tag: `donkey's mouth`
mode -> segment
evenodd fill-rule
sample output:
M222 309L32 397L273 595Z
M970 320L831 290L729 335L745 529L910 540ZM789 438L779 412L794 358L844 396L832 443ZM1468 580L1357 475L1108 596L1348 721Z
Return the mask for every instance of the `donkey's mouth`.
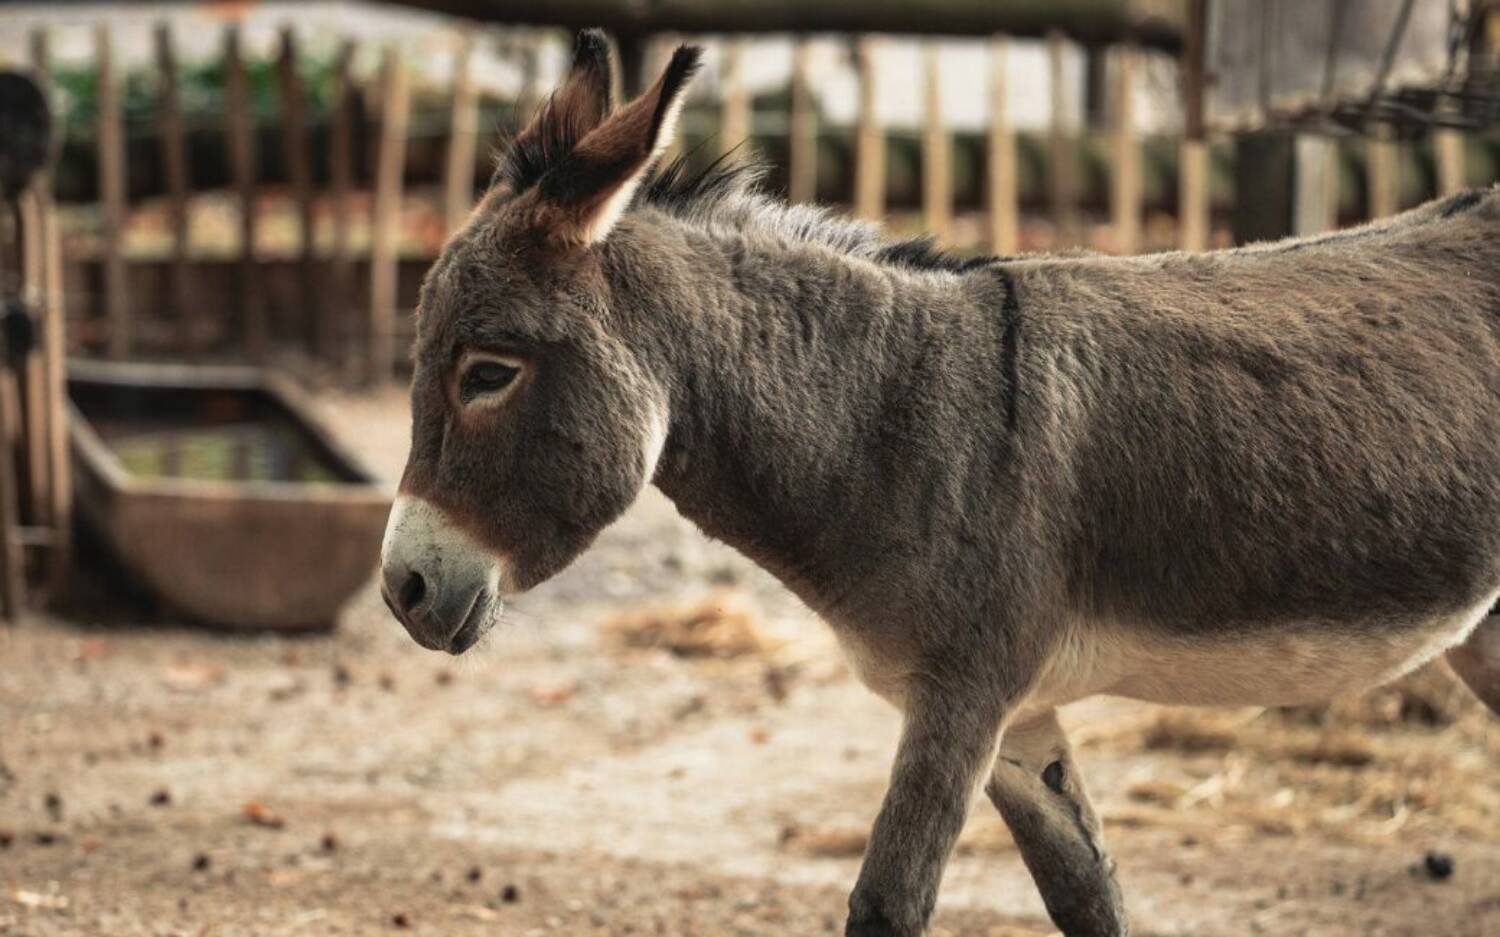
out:
M456 657L474 646L483 635L491 619L491 612L499 600L491 597L488 590L481 589L476 592L469 610L445 650Z

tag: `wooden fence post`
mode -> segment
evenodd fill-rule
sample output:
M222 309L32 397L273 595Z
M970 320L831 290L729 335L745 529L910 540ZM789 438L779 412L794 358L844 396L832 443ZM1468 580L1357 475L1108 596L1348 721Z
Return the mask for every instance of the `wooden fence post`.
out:
M926 229L941 243L948 243L951 235L953 192L950 142L942 111L939 52L936 41L928 41L923 50L924 68L924 99L925 107L922 155L923 195L923 209Z
M987 157L988 205L990 225L990 249L998 255L1016 254L1019 244L1018 183L1016 161L1016 139L1010 120L1008 103L1007 58L1007 39L1002 36L992 38L990 50L991 70L991 116L988 137Z
M1055 232L1055 246L1070 242L1078 238L1077 209L1078 196L1077 135L1065 82L1064 63L1067 41L1062 33L1053 30L1047 37L1047 43L1051 90L1051 110L1048 141L1051 167L1049 192L1051 213Z
M726 41L724 48L721 95L720 125L718 145L719 152L723 154L743 145L746 151L741 155L746 159L752 155L749 151L752 147L752 106L750 96L743 82L743 57L747 42L739 37Z
M444 199L444 217L445 233L450 235L462 225L473 205L474 179L477 154L478 126L477 92L471 66L474 39L466 32L458 38L454 59L450 98L451 102L449 143L445 168Z
M298 61L298 43L294 28L288 24L282 28L277 66L281 111L283 155L289 181L297 207L299 224L298 280L301 324L306 345L310 353L318 351L317 294L315 266L314 192L310 157L308 152L305 92Z
M1452 127L1440 127L1433 132L1433 143L1436 168L1438 195L1443 196L1450 196L1463 190L1466 186L1465 136L1462 130Z
M1181 65L1183 83L1184 125L1179 161L1179 245L1183 250L1202 251L1208 245L1210 200L1208 154L1206 139L1204 91L1206 0L1188 0L1188 14Z
M237 305L247 357L254 363L261 364L267 356L269 335L256 261L257 220L255 198L256 163L254 149L254 127L250 106L248 83L242 51L240 26L231 23L225 31L224 58L226 104L226 136L231 176L239 200L240 239L236 283Z
M859 87L859 99L856 131L854 208L856 217L877 221L884 215L886 182L885 135L877 109L877 75L875 60L880 40L868 34L857 39L856 58Z
M107 329L106 350L111 358L123 358L129 354L133 337L123 242L127 220L126 159L119 85L113 61L111 35L108 28L102 24L96 27L95 38L97 84L99 185L103 248L105 324Z
M377 159L370 263L371 267L370 341L367 377L371 384L382 384L392 380L395 363L395 334L397 319L400 223L408 106L404 68L398 49L389 45L385 51L381 70L380 133Z
M162 21L155 28L155 51L161 82L160 114L158 124L160 151L167 198L167 221L172 240L169 270L169 294L173 318L183 340L183 351L189 354L199 351L198 309L194 311L188 289L188 259L189 237L188 196L190 187L184 122L181 111L178 70L170 22Z
M805 38L799 38L795 44L791 82L791 104L788 133L788 200L794 203L807 203L815 201L818 175L817 158L817 120L815 100L810 84L811 42Z
M1378 219L1395 214L1399 209L1399 154L1391 125L1380 123L1370 128L1366 141L1367 179L1367 206L1369 219Z
M47 402L46 437L49 504L45 515L52 527L54 539L48 569L48 592L53 598L61 594L71 563L72 507L71 467L66 420L66 380L62 258L50 171L42 170L32 189L39 221L38 235L42 257L40 266L42 281L39 293L41 305L40 353ZM33 68L45 89L50 78L50 49L46 27L38 27L32 35L31 52Z
M1141 152L1134 125L1134 74L1138 53L1133 45L1125 44L1116 48L1115 62L1117 68L1114 85L1111 196L1111 203L1116 253L1133 254L1140 250L1142 182L1141 177Z
M352 40L345 40L340 46L334 69L328 165L332 205L332 229L330 263L332 301L320 305L319 316L324 358L342 366L346 382L355 383L359 369L363 367L363 356L353 354L353 346L359 327L355 313L354 280L350 256L349 236L353 179L353 118L354 98L351 69L355 46Z

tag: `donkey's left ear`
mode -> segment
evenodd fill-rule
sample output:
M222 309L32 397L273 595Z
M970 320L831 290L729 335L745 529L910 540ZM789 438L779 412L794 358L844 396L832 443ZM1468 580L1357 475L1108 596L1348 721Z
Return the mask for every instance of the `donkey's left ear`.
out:
M700 64L701 47L679 46L661 77L648 91L615 112L584 136L566 157L547 172L539 182L536 220L549 241L583 247L603 241L623 214L655 159L671 145L688 83Z

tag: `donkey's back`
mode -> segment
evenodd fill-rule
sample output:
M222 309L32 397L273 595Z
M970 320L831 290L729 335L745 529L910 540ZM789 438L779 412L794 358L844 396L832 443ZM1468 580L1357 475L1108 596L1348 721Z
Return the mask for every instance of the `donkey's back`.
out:
M1500 594L1500 189L1465 194L1351 232L1217 253L1112 261L1053 261L1019 265L1012 271L1028 334L1022 345L1035 403L1073 435L1058 451L1055 477L1075 479L1063 525L1073 613L1092 648L1109 648L1108 665L1087 659L1065 683L1169 701L1283 704L1380 682L1463 639ZM1182 678L1189 663L1201 681Z

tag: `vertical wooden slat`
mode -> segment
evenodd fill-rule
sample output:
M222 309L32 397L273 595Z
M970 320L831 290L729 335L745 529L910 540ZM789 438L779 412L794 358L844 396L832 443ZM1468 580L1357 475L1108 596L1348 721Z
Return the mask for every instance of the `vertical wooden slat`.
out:
M50 501L47 517L52 527L53 542L47 570L48 594L54 597L61 595L71 564L72 508L71 466L66 423L66 338L64 332L63 277L60 238L50 172L43 171L33 189L38 205L42 259L40 354L45 376L47 405L48 493ZM45 88L50 75L50 48L46 27L39 27L32 34L31 51L33 68Z
M268 330L256 264L257 220L255 198L255 177L254 128L250 107L248 82L242 50L241 31L238 23L226 27L224 46L224 63L226 94L226 137L231 175L239 204L240 238L236 283L236 297L246 355L253 363L263 362L267 354Z
M123 244L127 213L125 146L118 79L113 61L111 33L105 25L99 25L94 33L97 75L98 155L102 247L103 251L105 322L107 331L106 350L111 358L123 358L129 354L133 341Z
M468 33L458 37L451 80L449 141L445 171L444 223L446 233L451 234L463 223L472 208L478 136L478 118L477 95L471 64L473 42Z
M1062 33L1053 30L1047 37L1051 95L1051 110L1048 139L1051 168L1049 176L1049 202L1057 243L1070 243L1077 237L1077 145L1065 77L1064 66L1067 42Z
M1367 174L1367 202L1369 217L1373 220L1395 214L1399 209L1399 156L1391 125L1381 123L1373 126L1368 133L1366 144Z
M798 38L794 52L791 86L791 108L789 119L788 197L791 202L803 203L816 201L817 173L817 119L813 94L810 82L811 44L806 38Z
M22 391L23 417L22 447L24 462L23 519L40 527L47 524L51 501L48 441L48 388L45 360L39 349L33 349L24 359L19 376ZM45 272L44 231L40 198L34 184L18 197L22 265L21 294L29 313L44 319L45 312L43 308ZM33 318L34 324L44 328L44 323Z
M945 244L950 238L953 197L952 173L949 138L942 111L939 52L937 42L927 42L923 52L924 68L924 117L922 169L923 179L923 210L926 230Z
M1016 139L1011 123L1008 103L1007 58L1008 40L1001 35L991 40L991 111L987 150L988 203L991 251L1001 255L1013 254L1018 250L1019 235L1018 182L1016 160Z
M878 94L875 57L880 43L876 37L866 35L858 39L856 54L859 90L855 148L855 216L878 221L885 213L886 167L885 135L877 109Z
M277 68L281 113L283 157L298 214L299 230L298 279L300 309L298 313L307 347L312 353L318 349L317 294L315 270L314 192L310 156L308 150L305 90L299 65L298 41L294 28L289 25L282 28Z
M155 32L155 51L161 83L158 127L160 150L166 192L167 224L171 234L168 293L172 316L183 344L182 351L190 355L200 350L198 343L201 330L188 291L188 259L189 237L188 194L190 185L185 132L180 102L178 70L171 24L164 21L157 25Z
M721 96L720 127L718 145L721 154L742 146L742 158L751 158L752 112L751 100L743 79L743 59L747 42L741 38L727 40L724 49Z
M355 381L363 364L362 356L351 354L358 325L355 315L354 280L350 257L350 197L353 184L353 117L354 95L350 70L355 48L353 40L346 40L341 45L335 61L332 86L332 113L328 154L332 226L330 252L331 302L320 304L319 321L324 359L343 365L346 379Z
M1336 194L1328 191L1330 186L1337 186L1336 164L1331 161L1329 151L1335 147L1330 138L1300 133L1293 142L1293 176L1292 233L1298 235L1312 235L1328 230L1335 225L1329 211L1336 203Z
M1115 57L1116 71L1113 89L1111 203L1112 224L1114 228L1115 250L1122 254L1133 254L1140 250L1141 215L1142 207L1141 152L1134 123L1134 75L1138 54L1133 44L1117 46Z
M1207 248L1209 221L1209 193L1208 160L1204 106L1204 74L1206 15L1206 0L1188 0L1188 12L1181 63L1184 109L1184 127L1179 160L1179 247L1189 251L1199 251Z
M1456 194L1466 188L1466 173L1464 135L1462 131L1455 128L1440 128L1434 132L1433 139L1435 154L1438 195L1445 196Z
M381 74L379 150L377 156L371 255L370 351L368 377L371 383L382 383L392 379L395 359L400 220L408 106L404 66L396 48L388 47L385 51Z

